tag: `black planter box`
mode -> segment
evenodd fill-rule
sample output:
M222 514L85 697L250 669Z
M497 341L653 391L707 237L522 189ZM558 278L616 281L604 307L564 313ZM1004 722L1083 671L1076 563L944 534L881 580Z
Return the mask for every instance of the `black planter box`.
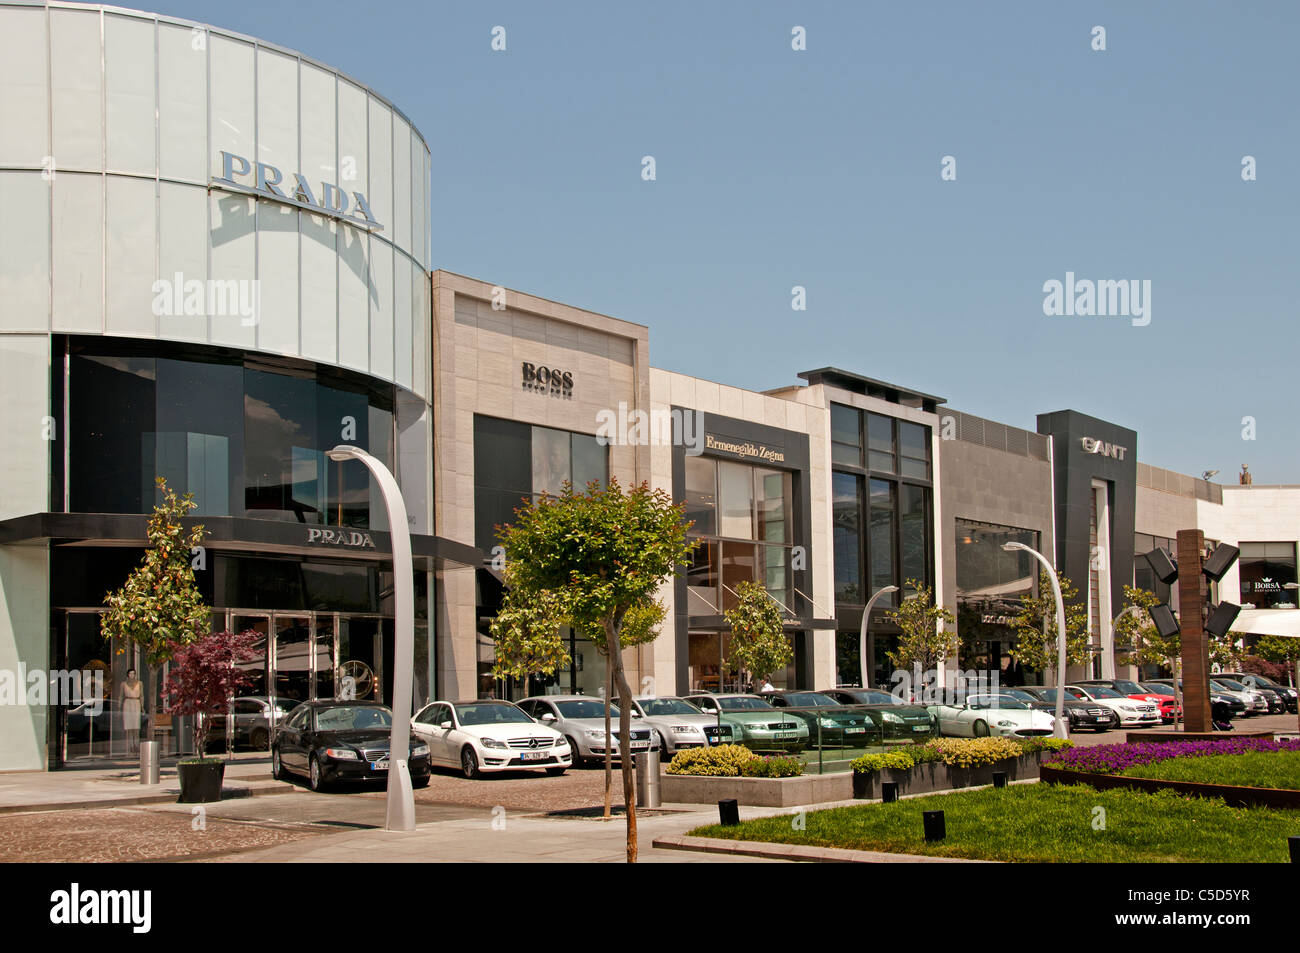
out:
M224 760L213 762L181 762L177 765L181 790L180 803L204 803L220 801L225 764Z
M950 766L942 762L928 762L916 765L910 769L886 769L881 772L853 773L853 798L858 799L875 799L880 797L880 782L885 781L897 783L899 796L993 784L993 772L1004 772L1010 781L1038 778L1041 759L1041 751L994 763L968 767Z

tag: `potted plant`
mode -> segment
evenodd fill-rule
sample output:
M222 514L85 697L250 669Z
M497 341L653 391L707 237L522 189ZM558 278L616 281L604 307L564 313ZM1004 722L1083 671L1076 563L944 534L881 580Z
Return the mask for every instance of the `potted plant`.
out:
M226 713L231 700L242 687L252 682L251 676L237 667L239 663L256 658L260 633L249 630L238 634L227 631L211 633L176 651L173 656L168 677L162 689L167 711L174 715L187 715L192 717L195 756L178 762L178 772L181 788L181 803L213 802L220 799L225 763L224 759L205 757L210 716Z

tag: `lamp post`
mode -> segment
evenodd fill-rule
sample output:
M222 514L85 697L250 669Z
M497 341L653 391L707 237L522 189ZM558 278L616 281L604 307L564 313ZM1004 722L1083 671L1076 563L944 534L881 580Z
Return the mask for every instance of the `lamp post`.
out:
M884 586L875 592L869 599L864 609L860 630L860 672L861 684L863 688L868 687L868 665L867 644L868 626L871 611L877 601L885 595L898 591L898 586Z
M1300 657L1297 657L1294 667L1293 679L1293 683L1296 689L1300 691ZM1300 589L1300 584L1296 583L1284 583L1284 589L1289 590L1296 590ZM1300 730L1300 707L1297 708L1297 720L1298 730Z
M1063 739L1068 738L1068 727L1064 717L1064 705L1067 659L1065 612L1061 591L1055 568L1042 554L1022 543L1010 541L1003 544L1003 550L1008 552L1023 551L1031 555L1044 567L1050 580L1056 605L1057 626L1059 650L1058 659L1058 670L1054 736Z
M327 452L327 457L337 462L355 459L365 465L380 488L386 507L391 538L394 579L395 636L392 718L385 828L390 831L414 831L415 817L413 790L408 766L411 710L413 690L414 626L413 560L407 514L401 492L393 475L384 464L364 450L350 445L339 445Z

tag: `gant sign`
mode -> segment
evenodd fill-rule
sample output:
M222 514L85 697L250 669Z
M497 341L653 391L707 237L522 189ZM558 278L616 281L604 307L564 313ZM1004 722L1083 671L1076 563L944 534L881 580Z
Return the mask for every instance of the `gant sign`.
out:
M1081 441L1084 452L1109 457L1118 460L1123 460L1128 448L1105 442L1089 437L1082 437Z
M331 182L321 181L319 198L305 177L299 173L293 173L292 181L286 181L280 169L265 162L251 163L244 157L221 150L222 176L211 179L210 186L226 191L268 199L336 219L370 231L380 231L384 228L375 219L365 195L359 191L348 192Z

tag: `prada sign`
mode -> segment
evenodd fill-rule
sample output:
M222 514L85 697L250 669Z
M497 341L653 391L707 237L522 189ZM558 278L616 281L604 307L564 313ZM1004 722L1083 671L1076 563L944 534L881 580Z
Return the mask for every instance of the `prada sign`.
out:
M248 159L222 150L222 176L211 179L210 186L226 191L270 200L336 219L369 231L382 231L383 227L375 219L365 195L358 191L347 192L333 183L321 181L319 199L303 175L294 172L291 182L286 181L280 169L263 162L250 163Z
M1082 437L1081 442L1084 452L1109 457L1118 460L1123 460L1128 448L1087 437Z
M338 546L351 548L374 549L374 544L370 534L356 531L347 531L313 527L308 529L307 542L316 544Z

